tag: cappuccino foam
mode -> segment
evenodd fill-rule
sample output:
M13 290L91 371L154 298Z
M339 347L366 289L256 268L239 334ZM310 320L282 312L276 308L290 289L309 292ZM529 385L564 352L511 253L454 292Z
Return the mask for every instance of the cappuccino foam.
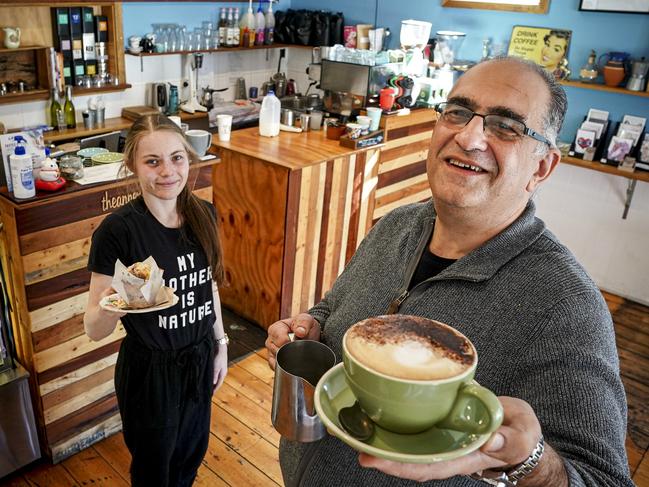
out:
M350 355L367 368L392 377L410 380L438 380L457 376L466 371L475 362L475 352L468 340L444 325L424 318L402 315L388 315L362 321L352 326L347 333L345 344Z

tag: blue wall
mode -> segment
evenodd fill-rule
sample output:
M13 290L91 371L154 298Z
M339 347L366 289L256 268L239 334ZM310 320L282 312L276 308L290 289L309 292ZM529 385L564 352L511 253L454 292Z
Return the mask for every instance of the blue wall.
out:
M370 23L391 28L392 37L389 47L398 48L400 21L409 18L428 21L433 24L432 32L439 30L459 30L468 34L459 52L461 58L478 60L481 55L482 39L491 38L493 43L507 43L514 25L523 25L569 29L573 31L568 59L573 78L577 76L580 67L585 64L590 50L595 49L598 55L608 51L628 51L633 57L649 56L649 15L584 12L578 10L579 0L551 0L548 14L526 14L498 11L441 7L441 0L354 0L328 0L325 5L321 0L290 0L291 8L339 10L344 12L346 24ZM590 107L608 110L613 120L620 120L625 113L649 118L649 98L615 94L567 87L570 107L562 135L563 140L572 140L579 124Z

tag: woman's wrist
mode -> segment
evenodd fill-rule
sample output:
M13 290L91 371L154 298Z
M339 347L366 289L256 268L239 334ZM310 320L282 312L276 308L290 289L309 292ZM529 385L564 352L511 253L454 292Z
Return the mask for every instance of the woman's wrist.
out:
M228 333L222 333L224 334L220 337L215 337L215 339L216 343L220 346L227 346L229 343L229 338L227 334Z

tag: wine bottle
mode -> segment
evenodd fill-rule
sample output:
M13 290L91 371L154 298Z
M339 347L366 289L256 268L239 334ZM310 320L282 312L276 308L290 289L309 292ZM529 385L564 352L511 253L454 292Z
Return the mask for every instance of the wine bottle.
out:
M66 86L66 96L64 106L65 122L68 129L72 129L76 128L76 113L75 108L72 101L72 86Z
M51 88L52 96L50 107L50 122L51 126L55 129L59 128L59 124L58 113L62 111L62 108L59 101L59 96L57 88Z

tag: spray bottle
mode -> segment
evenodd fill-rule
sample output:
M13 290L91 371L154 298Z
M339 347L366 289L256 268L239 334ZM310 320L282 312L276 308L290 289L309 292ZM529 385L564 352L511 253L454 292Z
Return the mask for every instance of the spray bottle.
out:
M11 170L14 197L17 199L27 199L35 196L35 189L33 175L33 166L31 154L27 154L26 147L26 141L20 134L14 137L16 144L13 154L9 155L9 162Z
M268 10L265 15L265 22L264 45L272 45L274 42L274 36L275 18L272 9L273 0L269 0L269 6Z
M252 0L249 0L249 4L247 13L241 18L240 25L240 45L243 47L250 47L254 46L255 40L255 19L252 4Z
M261 4L261 0L260 0L258 9L255 18L255 40L254 44L258 46L264 45L265 27L265 19Z

